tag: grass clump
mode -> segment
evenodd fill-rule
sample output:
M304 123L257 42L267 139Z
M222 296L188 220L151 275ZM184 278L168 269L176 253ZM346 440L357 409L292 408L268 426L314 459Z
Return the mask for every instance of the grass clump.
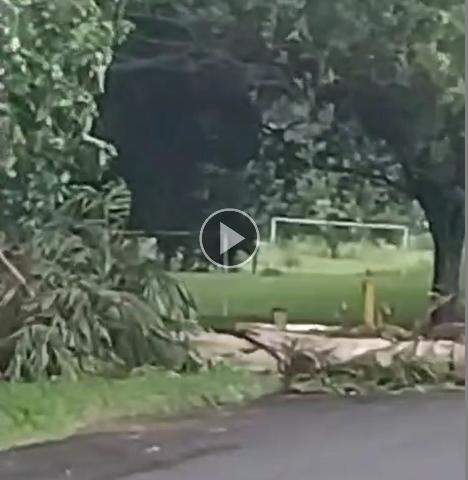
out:
M169 415L187 412L195 408L239 403L260 396L273 386L269 381L262 382L258 377L246 371L225 366L219 365L213 368L196 373L182 375L150 368L139 369L123 380L95 377L83 377L78 381L72 381L62 378L55 381L45 380L32 383L0 383L0 448L50 439L64 438L83 430L96 429L116 423L118 426L122 419L134 418L138 422L138 416L150 416L156 419Z

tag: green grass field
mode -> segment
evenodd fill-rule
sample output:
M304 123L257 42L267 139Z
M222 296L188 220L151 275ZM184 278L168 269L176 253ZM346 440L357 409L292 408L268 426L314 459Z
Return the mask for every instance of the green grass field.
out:
M197 299L202 319L206 325L218 326L237 318L243 318L251 316L268 317L272 308L279 307L287 309L290 315L291 321L302 322L333 323L337 321L336 314L343 301L349 306L349 320L355 322L361 320L361 289L362 275L350 274L340 276L335 274L292 273L276 277L253 276L246 273L232 274L213 273L211 274L177 274ZM392 273L382 273L375 276L379 301L393 307L395 311L395 320L399 323L406 323L420 317L427 310L427 296L429 285L427 270L422 271L412 271L404 274Z
M279 276L271 276L253 275L246 270L240 273L181 273L175 274L190 290L197 300L203 323L208 326L221 327L235 320L250 317L268 318L272 308L279 307L287 309L292 322L334 323L338 322L337 313L344 301L348 306L347 320L354 323L362 320L362 308L361 287L366 269L373 270L379 303L391 306L394 311L394 322L401 324L411 324L427 312L431 273L430 252L401 252L380 250L379 254L372 252L364 258L350 258L335 260L294 253L298 259L298 267L291 269L279 265L284 273ZM278 265L277 259L282 255L291 255L291 252L274 252L274 266ZM271 256L263 259L262 268L271 264Z

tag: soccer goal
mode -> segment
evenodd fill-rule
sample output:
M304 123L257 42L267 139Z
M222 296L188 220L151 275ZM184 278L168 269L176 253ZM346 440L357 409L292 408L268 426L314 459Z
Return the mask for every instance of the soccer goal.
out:
M340 221L316 219L282 217L272 217L270 221L270 227L269 244L276 244L278 237L278 226L281 224L287 224L306 225L322 227L341 227L380 230L387 230L400 231L402 235L401 248L408 248L410 237L409 227L397 224L379 223L368 223L348 221Z

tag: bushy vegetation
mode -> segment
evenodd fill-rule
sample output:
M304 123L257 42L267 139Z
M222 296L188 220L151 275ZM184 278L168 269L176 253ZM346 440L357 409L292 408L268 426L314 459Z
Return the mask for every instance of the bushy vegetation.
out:
M181 285L154 267L156 251L154 240L126 236L123 229L128 214L129 196L125 188L120 184L98 192L86 187L74 189L72 198L55 211L53 220L43 224L26 242L19 245L12 254L26 280L27 288L16 282L14 277L3 275L5 281L0 312L2 323L2 370L5 377L14 379L39 377L43 375L77 375L81 372L98 373L114 373L127 371L145 365L182 369L191 359L186 335L196 328L193 303L189 294Z
M194 365L186 335L197 325L193 320L193 303L188 293L177 283L154 268L155 242L125 234L130 208L130 197L126 186L119 182L94 189L90 185L102 185L101 177L112 158L112 148L91 135L97 113L95 99L102 90L104 72L111 60L115 46L122 41L129 26L122 18L123 5L118 2L100 5L91 0L80 2L58 0L39 2L22 1L1 3L2 47L0 57L3 71L2 120L3 146L0 179L2 194L2 215L0 230L4 232L0 246L3 256L1 268L0 337L0 374L7 379L16 380L65 375L75 377L84 373L121 374L145 364L181 370Z

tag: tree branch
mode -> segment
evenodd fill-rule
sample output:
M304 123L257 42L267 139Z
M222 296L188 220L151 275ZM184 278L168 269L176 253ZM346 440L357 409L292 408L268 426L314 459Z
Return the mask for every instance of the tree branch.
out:
M34 292L29 287L25 278L17 268L8 260L3 251L0 248L0 263L2 263L10 273L18 282L18 283L24 287L28 294L32 297L34 296Z
M371 181L393 189L398 192L407 196L408 194L407 190L403 184L402 180L392 179L382 172L368 169L360 169L353 167L346 167L342 165L334 165L336 166L324 165L323 167L314 165L314 168L324 172L352 175L365 179L369 179Z

